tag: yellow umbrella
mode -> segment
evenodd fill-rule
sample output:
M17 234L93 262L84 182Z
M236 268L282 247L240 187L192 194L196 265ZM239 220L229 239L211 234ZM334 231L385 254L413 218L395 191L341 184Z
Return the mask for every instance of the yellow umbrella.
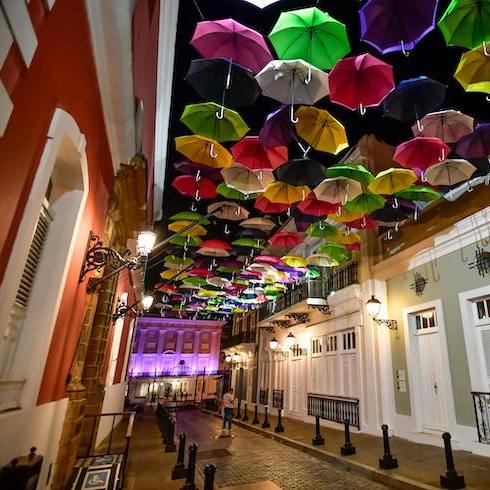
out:
M270 231L276 227L276 223L271 220L267 218L261 217L254 217L256 218L251 218L244 221L240 223L240 227L241 226L245 228L256 229L263 231Z
M322 267L334 267L339 265L338 261L324 254L313 254L307 257L307 261L309 265L314 265Z
M220 202L214 203L208 206L207 211L209 213L213 213L213 215L220 219L231 221L241 221L247 219L249 215L249 211L244 208L236 203L229 201L224 201Z
M206 228L199 224L196 224L190 228L186 231L181 234L183 236L206 236L207 232ZM182 220L180 221L176 221L169 224L168 229L174 232L179 232L186 227L193 223L190 221Z
M295 113L298 120L296 127L297 134L311 145L314 149L327 152L333 154L337 154L342 150L348 147L348 142L344 126L329 113L328 111L308 106L301 106Z
M331 237L329 237L329 240L343 245L350 244L358 243L362 240L361 239L360 235L357 233L353 233L339 232L339 233Z
M175 280L177 281L185 279L189 275L185 272L183 272L179 274L175 269L167 269L160 273L161 278L165 280Z
M368 189L375 194L379 194L392 195L409 187L417 181L417 176L412 170L399 168L389 168L389 169L379 172L373 181L369 184Z
M353 221L362 218L365 214L361 211L358 212L350 211L342 207L340 214L329 214L328 219L336 223L341 223Z
M263 196L273 203L278 203L291 205L292 204L306 199L310 192L310 189L306 186L293 186L277 180L268 186L263 194Z
M281 256L281 260L287 265L291 267L304 267L308 264L307 260L302 257L298 256L291 255L287 255L282 257Z
M362 186L360 182L344 177L332 178L324 179L313 191L317 199L334 204L350 201L362 193Z
M249 194L263 192L267 186L275 180L272 170L265 170L256 173L244 167L233 166L221 170L221 173L227 186L231 188L239 191L245 194Z
M179 136L175 138L176 147L177 151L183 154L193 162L199 163L214 168L222 168L231 167L233 158L231 154L228 150L215 140L205 137L197 135Z
M478 47L462 54L461 58L454 76L467 92L480 92L490 94L490 57L484 53L483 44ZM486 43L486 51L490 52L490 41Z

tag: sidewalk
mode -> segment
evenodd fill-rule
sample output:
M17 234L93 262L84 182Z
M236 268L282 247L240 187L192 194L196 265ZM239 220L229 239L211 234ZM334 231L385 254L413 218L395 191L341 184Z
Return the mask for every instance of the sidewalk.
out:
M396 437L390 437L391 454L398 459L399 468L391 470L378 470L378 460L383 454L382 438L367 434L351 431L351 441L358 451L355 455L344 457L340 455L340 448L344 442L344 431L339 429L321 427L321 433L325 440L325 446L312 446L312 438L315 433L315 425L287 418L282 418L282 424L285 428L285 433L277 434L273 430L277 423L277 417L269 415L270 429L262 429L260 425L251 425L254 412L248 411L249 422L245 423L234 419L234 423L240 426L277 440L328 461L334 461L374 480L395 488L405 489L426 488L440 488L439 476L446 471L444 452L442 448L412 442ZM453 452L457 472L465 476L467 489L490 490L490 459L459 450ZM204 411L210 415L219 416L216 412ZM264 414L258 414L262 424L264 418Z

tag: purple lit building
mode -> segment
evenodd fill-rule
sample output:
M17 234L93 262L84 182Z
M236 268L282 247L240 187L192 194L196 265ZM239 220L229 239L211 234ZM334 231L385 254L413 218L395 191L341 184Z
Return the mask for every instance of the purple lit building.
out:
M217 391L217 374L219 363L221 332L224 322L216 321L167 318L139 317L137 321L129 367L130 386L128 396L131 401L143 401L148 399L199 400L214 397Z

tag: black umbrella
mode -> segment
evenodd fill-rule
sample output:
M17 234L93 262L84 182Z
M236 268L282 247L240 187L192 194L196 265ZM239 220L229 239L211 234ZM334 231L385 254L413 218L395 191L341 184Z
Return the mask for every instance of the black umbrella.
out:
M245 68L224 58L218 58L214 59L197 59L192 61L185 79L203 99L225 105L227 107L236 107L249 105L253 105L257 98L261 93L260 88L252 72Z
M257 229L249 228L245 228L247 229L240 230L240 232L239 233L235 235L235 239L244 238L252 238L263 239L268 238L269 234Z
M275 175L277 180L296 186L305 185L311 188L316 187L326 177L324 167L319 163L307 158L291 160L282 165L275 170Z
M401 206L395 208L391 203L387 203L383 208L374 211L369 215L375 220L383 222L398 222L403 221L411 216L411 214L409 210Z

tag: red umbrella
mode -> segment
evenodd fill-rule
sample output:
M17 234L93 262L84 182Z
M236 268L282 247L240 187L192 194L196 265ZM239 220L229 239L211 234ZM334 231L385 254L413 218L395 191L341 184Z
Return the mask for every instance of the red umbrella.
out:
M261 255L254 258L254 263L258 263L267 264L275 266L276 265L283 265L283 261L279 258L271 255Z
M336 212L339 206L338 204L334 204L323 201L316 199L315 193L311 193L304 201L300 202L297 206L298 210L302 213L306 215L320 217L324 217L328 215Z
M366 107L378 106L382 101L395 87L393 76L393 68L388 64L369 54L362 54L362 55L345 58L340 60L331 71L329 75L330 99L334 102L353 110L359 109L363 114Z
M239 142L234 145L231 149L233 156L235 162L253 171L260 170L273 169L285 163L288 159L288 148L285 146L279 146L266 149L262 146L258 136L249 136L244 138Z
M209 269L197 267L187 271L187 274L192 277L201 277L206 278L213 275L213 274Z
M216 188L212 181L206 178L200 178L197 182L195 177L191 175L180 175L173 180L172 185L178 192L184 195L197 198L211 199L217 197Z
M303 241L303 237L300 233L292 232L278 232L267 241L274 247L287 248L292 248L296 246Z
M350 244L344 244L344 247L350 250L355 251L360 251L360 243L358 242Z
M434 164L445 160L451 151L451 148L444 143L440 138L434 137L421 137L419 136L397 146L393 158L394 161L407 168L411 168L415 167L424 170L428 167Z
M291 207L287 204L277 203L273 203L263 196L261 196L256 199L254 207L258 210L264 213L278 214L284 212Z
M216 239L213 239L204 241L200 244L200 248L214 249L221 250L232 250L232 246L228 243L222 240Z
M378 221L372 218L368 215L367 215L362 218L347 222L344 223L346 227L353 229L368 229L375 228L379 225Z

